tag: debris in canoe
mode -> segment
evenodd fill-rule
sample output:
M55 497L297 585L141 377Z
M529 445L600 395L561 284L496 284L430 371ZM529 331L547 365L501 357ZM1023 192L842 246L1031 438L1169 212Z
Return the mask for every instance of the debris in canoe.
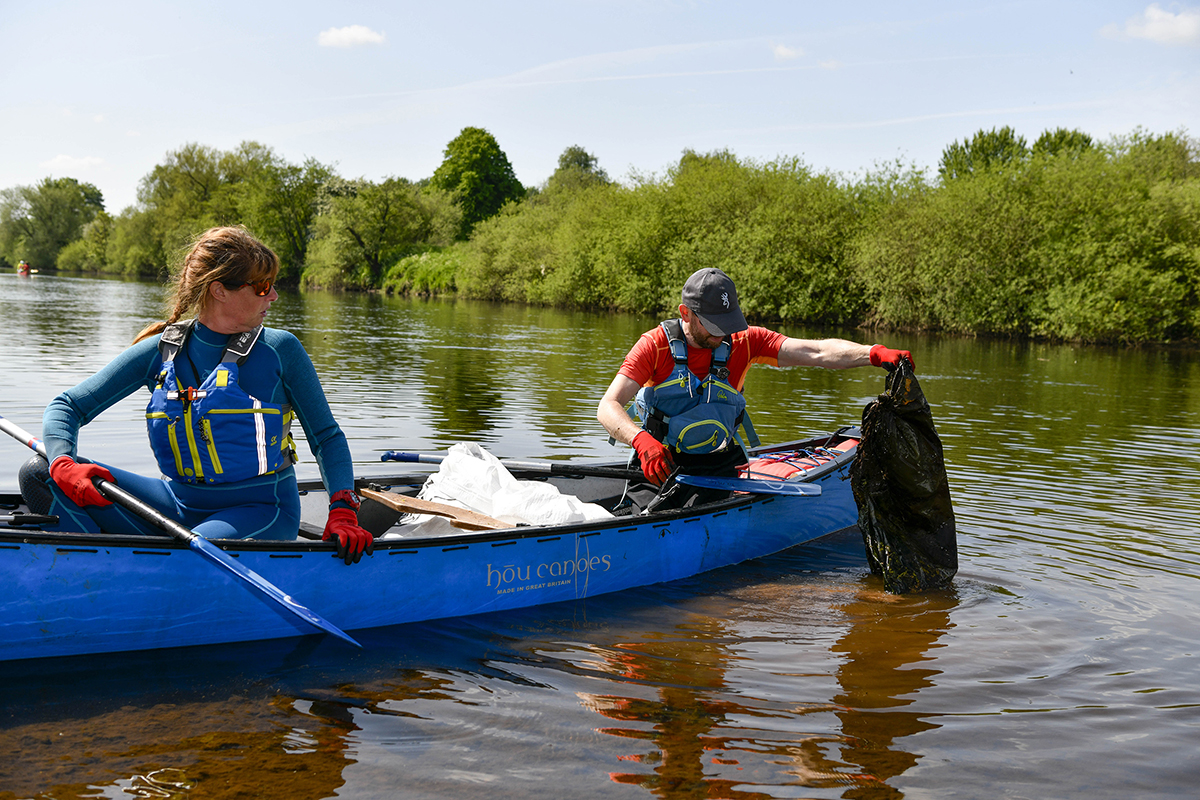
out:
M864 408L861 443L850 473L852 489L859 512L859 523L871 572L882 577L886 591L899 594L948 587L957 570L956 528L942 446L935 429L930 407L908 361L904 360L886 376L885 392Z

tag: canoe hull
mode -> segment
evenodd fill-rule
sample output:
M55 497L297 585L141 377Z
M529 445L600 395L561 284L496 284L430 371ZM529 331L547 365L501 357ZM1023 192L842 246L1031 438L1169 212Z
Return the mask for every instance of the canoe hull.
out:
M858 515L847 478L851 453L811 479L824 489L819 497L741 495L699 513L617 518L599 523L537 528L526 527L443 538L381 540L358 565L347 566L322 542L220 542L229 554L343 630L350 631L574 600L687 577L776 552L854 526ZM304 636L315 631L259 599L242 584L185 548L164 540L133 537L0 531L0 660L9 660Z

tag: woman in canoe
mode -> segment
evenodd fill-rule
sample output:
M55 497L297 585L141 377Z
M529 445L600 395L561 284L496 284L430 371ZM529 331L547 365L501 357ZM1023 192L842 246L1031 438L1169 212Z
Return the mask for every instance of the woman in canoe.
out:
M300 522L300 504L293 464L297 460L290 428L293 417L301 423L332 500L323 538L337 540L339 554L350 564L372 549L372 536L358 525L351 456L346 439L333 417L312 362L296 336L262 325L277 294L273 285L280 265L275 253L239 226L207 230L195 241L175 274L167 321L152 323L136 337L132 346L97 373L54 399L45 410L42 433L50 465L22 471L22 490L29 505L60 516L64 529L121 533L160 533L143 521L101 496L92 479L110 480L206 538L294 539ZM152 393L146 414L151 446L165 481L90 462L75 456L79 430L103 411L144 385Z

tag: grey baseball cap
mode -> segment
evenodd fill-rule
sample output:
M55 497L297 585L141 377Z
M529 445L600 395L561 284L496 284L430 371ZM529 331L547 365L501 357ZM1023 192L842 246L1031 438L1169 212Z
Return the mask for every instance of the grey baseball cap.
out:
M747 329L748 325L740 309L734 284L727 274L716 268L704 268L695 272L689 277L682 290L682 303L695 312L704 328L714 336L723 336Z

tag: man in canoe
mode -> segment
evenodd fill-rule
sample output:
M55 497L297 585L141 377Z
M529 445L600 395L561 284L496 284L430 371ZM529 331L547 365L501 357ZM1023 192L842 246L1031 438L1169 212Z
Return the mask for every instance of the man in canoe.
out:
M733 281L721 269L704 268L692 274L683 287L678 319L668 320L642 335L631 349L598 406L597 418L615 441L634 447L634 464L640 468L647 482L630 485L627 495L636 509L669 509L717 499L728 493L682 486L670 478L676 470L690 474L736 477L737 468L749 460L737 430L744 427L752 445L758 444L747 419L741 390L750 364L763 363L779 366L817 366L831 369L896 364L901 357L913 362L910 352L838 339L807 340L788 337L763 327L748 326L740 309ZM640 425L624 409L633 399Z
M22 470L22 490L30 507L61 516L63 529L120 533L160 533L141 520L102 496L92 482L97 477L114 483L205 538L295 539L300 521L300 502L293 465L297 459L290 428L293 418L299 419L332 499L323 538L336 540L339 554L350 565L372 549L372 536L358 525L352 461L346 438L333 417L312 362L296 336L262 324L277 295L274 285L280 264L275 253L240 227L213 228L197 237L176 274L166 321L153 322L137 335L132 346L97 373L52 400L44 414L42 435L50 463L39 459ZM77 458L78 430L110 406L144 386L152 393L146 413L150 444L165 480L143 476Z

